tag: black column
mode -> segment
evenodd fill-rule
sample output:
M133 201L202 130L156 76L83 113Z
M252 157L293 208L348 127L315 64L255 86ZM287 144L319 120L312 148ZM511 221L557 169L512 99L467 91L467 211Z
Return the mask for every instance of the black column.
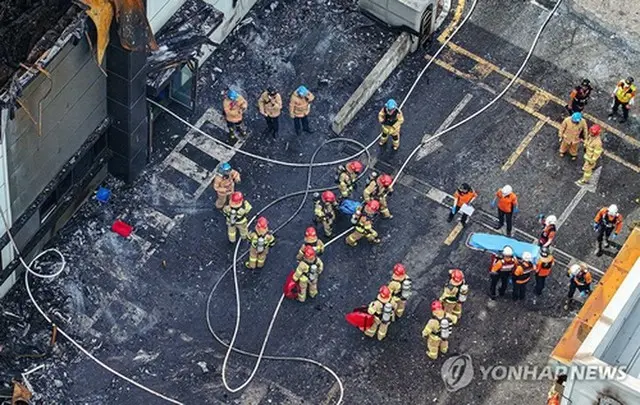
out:
M131 184L143 169L147 162L148 152L147 144L148 140L148 126L146 92L146 72L147 56L146 52L131 52L121 47L114 23L111 32L110 42L106 52L107 66L107 109L112 121L108 136L108 145L113 154L108 167L111 174L122 179Z

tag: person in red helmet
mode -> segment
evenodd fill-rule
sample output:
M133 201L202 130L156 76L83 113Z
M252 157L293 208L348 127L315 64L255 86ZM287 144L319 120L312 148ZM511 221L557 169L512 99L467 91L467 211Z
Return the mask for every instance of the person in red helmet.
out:
M439 353L446 354L448 351L449 345L448 340L452 331L452 321L448 318L443 305L439 300L434 300L431 304L432 317L425 326L422 332L422 337L426 339L427 349L426 355L431 359L435 361L438 357Z
M320 198L316 195L314 206L314 221L317 223L322 223L324 231L326 237L331 237L333 233L333 226L336 216L336 209L338 206L335 194L327 189L321 194Z
M239 192L232 193L228 203L223 207L223 213L225 216L228 229L228 237L231 244L236 242L237 231L239 231L241 239L247 239L248 235L248 220L247 215L252 208L251 204L245 200L243 194Z
M352 220L355 226L355 230L347 236L346 243L351 246L356 246L359 240L364 237L370 242L375 244L380 243L380 239L378 238L378 234L373 227L373 219L380 209L380 202L373 200L366 203L363 210L359 210L353 215Z
M354 190L358 176L364 170L364 165L359 161L355 160L348 163L344 166L338 166L338 173L336 179L340 193L342 198L348 198Z
M304 243L302 244L296 257L300 261L304 256L304 251L308 245L313 248L318 256L321 256L324 251L324 243L318 238L317 234L316 229L312 227L308 227L305 232Z
M383 340L386 336L388 331L388 327L392 320L394 311L394 306L391 295L390 289L386 285L382 285L379 289L376 299L370 303L367 309L368 314L372 315L374 319L372 326L364 331L365 335L372 338L376 335L378 340Z
M459 269L449 269L450 278L448 282L444 287L443 292L440 298L447 316L451 320L452 324L456 324L460 319L462 311L462 303L466 301L468 291L468 287L465 281L464 273Z
M311 298L314 298L318 292L318 278L323 270L323 262L317 255L315 250L311 246L307 246L304 250L302 260L300 260L293 275L293 279L298 285L298 292L297 299L301 302L305 302L308 293Z
M583 172L582 178L577 183L581 185L587 184L592 176L594 170L600 157L604 151L601 135L601 127L596 124L591 126L583 142L584 148L584 156L583 154L584 163L582 168Z
M363 195L364 201L367 202L373 200L378 200L380 204L380 214L385 218L392 218L393 216L388 209L387 198L388 195L393 192L392 184L394 179L388 174L381 174L371 180L364 190Z
M259 217L256 222L255 229L254 231L250 233L248 239L250 243L249 260L245 264L246 268L254 269L263 267L269 250L275 243L275 238L268 228L268 220L264 217Z
M392 278L388 285L388 287L392 294L392 300L395 307L395 318L398 318L402 316L405 310L407 300L411 294L411 281L406 272L405 265L398 263L393 266Z

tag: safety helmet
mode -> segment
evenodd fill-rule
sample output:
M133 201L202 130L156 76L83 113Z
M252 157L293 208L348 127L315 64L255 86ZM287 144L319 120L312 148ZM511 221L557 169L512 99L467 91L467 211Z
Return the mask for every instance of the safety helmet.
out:
M366 211L371 214L378 212L380 208L380 203L376 200L372 200L365 204L365 211Z
M227 96L230 100L235 101L237 100L239 95L238 94L235 90L231 90L231 89L227 91Z
M594 136L599 136L601 132L601 127L597 124L595 124L590 127L589 132Z
M513 256L513 249L509 246L505 246L503 249L502 254L505 256Z
M582 113L578 112L576 112L572 114L571 117L572 122L577 123L579 123L582 119L583 118Z
M443 305L441 301L439 300L433 300L431 304L431 311L433 312L438 311L442 311L443 309Z
M627 77L626 81L627 85L630 85L634 83L634 78L630 76L628 77Z
M557 223L557 217L554 215L550 215L546 218L545 223L545 224L552 225L556 225Z
M393 270L393 274L396 276L400 277L405 275L406 274L406 270L404 265L400 263L398 263L394 265Z
M590 86L590 80L586 78L584 78L581 83L582 86Z
M355 160L357 161L354 161L347 163L346 167L347 169L348 170L355 173L360 173L363 169L363 164L359 161Z
M243 194L240 192L235 192L231 194L230 202L232 206L238 206L243 203L244 199Z
M388 187L392 184L393 180L393 179L390 175L386 174L381 174L383 175L378 176L377 181L378 185L379 185L382 187Z
M463 272L459 269L453 269L449 270L450 275L452 284L456 286L462 284L464 280L464 276Z
M305 97L308 93L309 92L307 88L304 86L302 85L297 88L296 93L300 96Z
M308 227L305 231L305 238L317 238L317 233L315 228L313 227Z
M323 202L328 203L332 203L336 201L336 199L335 195L332 191L328 190L327 190L323 192L321 196Z
M512 186L508 185L506 185L502 187L501 191L503 196L506 196L512 193L513 191Z
M256 228L263 229L265 229L265 231L268 227L268 220L264 217L259 217L257 220L256 224Z
M225 175L229 173L232 169L231 165L227 162L223 162L219 167L219 173Z
M461 193L466 193L471 191L471 186L467 183L463 183L458 187L458 191L463 192Z
M545 246L544 246L540 248L540 255L543 257L548 257L550 253L549 248Z
M391 293L390 290L387 285L384 285L380 287L378 292L379 296L383 299L387 299L390 298Z
M523 252L522 256L522 260L526 262L532 262L533 258L532 254L529 252Z
M269 86L267 89L267 93L270 95L275 95L277 93L277 89L276 91L275 87Z
M618 214L618 209L617 205L613 204L609 206L607 211L609 215L610 215L614 216Z
M385 108L389 110L393 110L397 108L397 104L395 100L393 99L389 99L385 104Z
M568 271L569 276L571 277L575 276L582 271L582 267L580 264L576 263L572 265L571 265Z
M304 249L304 258L310 260L311 260L315 259L316 255L316 253L315 249L311 246L306 246Z

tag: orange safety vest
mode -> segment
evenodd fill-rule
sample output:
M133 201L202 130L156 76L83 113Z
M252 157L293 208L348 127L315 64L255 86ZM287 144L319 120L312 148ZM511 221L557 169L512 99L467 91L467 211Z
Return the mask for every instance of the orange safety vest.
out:
M500 211L507 213L511 213L517 204L517 196L513 192L506 196L503 196L502 191L498 190L496 194L497 200L497 205Z
M507 260L503 258L496 261L491 270L492 272L496 273L500 271L501 272L512 272L516 267L518 263L517 260L513 259L508 261Z
M536 272L537 276L542 277L548 277L551 272L552 267L554 263L554 258L550 255L545 258L546 257L540 257L538 260L536 267Z
M524 262L518 266L514 272L514 277L515 283L520 284L525 284L529 281L531 277L531 273L533 272L533 264Z
M555 237L556 231L556 226L554 225L548 225L544 227L544 228L539 239L539 243L542 245L546 245L548 241L553 239Z
M594 217L594 222L595 222L606 228L613 228L615 225L615 232L619 234L622 229L623 219L621 214L618 213L613 217L608 214L608 207L604 207L599 210L595 218Z
M473 190L470 191L465 193L460 193L457 189L454 193L453 197L456 199L456 203L457 207L461 207L464 204L469 204L473 199L477 197L477 193Z

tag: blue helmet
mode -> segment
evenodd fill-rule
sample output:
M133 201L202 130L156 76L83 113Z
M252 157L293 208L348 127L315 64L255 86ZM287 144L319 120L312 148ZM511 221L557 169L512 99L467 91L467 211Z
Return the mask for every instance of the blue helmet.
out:
M581 112L576 112L572 114L571 118L574 123L577 123L581 121L583 117Z
M219 167L219 172L222 174L228 174L232 169L231 165L227 162L223 162Z
M297 93L298 94L303 97L307 95L309 91L308 90L305 86L302 85L298 87L296 91Z
M393 110L397 108L398 107L396 102L394 99L390 99L385 103L385 107L389 110Z
M230 100L235 101L238 99L238 93L234 90L228 90L227 92L227 96Z

